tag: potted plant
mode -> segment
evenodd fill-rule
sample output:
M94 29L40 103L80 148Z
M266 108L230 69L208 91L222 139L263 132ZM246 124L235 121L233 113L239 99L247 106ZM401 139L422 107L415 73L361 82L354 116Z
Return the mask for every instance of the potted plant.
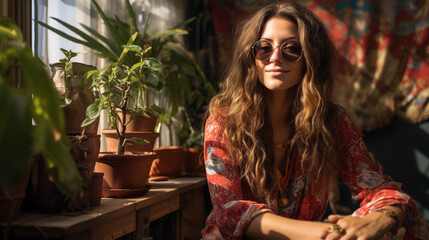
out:
M61 97L63 109L65 116L65 130L67 134L79 135L83 134L97 134L98 126L98 119L89 125L82 128L81 125L86 116L86 110L90 104L94 103L94 95L89 89L91 82L89 78L83 85L81 79L88 71L97 69L96 67L78 62L72 62L72 59L78 55L71 50L67 50L60 48L65 57L58 62L50 64L52 75L52 79Z
M65 118L65 131L72 144L71 152L72 156L75 161L83 181L81 194L75 199L67 199L65 204L66 210L81 210L86 209L90 206L91 186L91 181L95 165L100 148L100 135L98 135L98 130L99 118L97 118L90 124L84 127L80 127L86 116L86 111L89 105L93 103L95 99L93 93L89 88L92 82L90 78L84 82L80 80L88 71L97 69L96 67L78 62L72 62L72 58L76 57L78 54L70 50L61 49L65 57L58 62L50 64L52 75L52 79L61 97L63 110ZM47 209L53 209L48 205Z
M163 69L165 74L161 80L157 82L156 90L164 95L166 99L166 113L161 115L158 121L164 122L168 126L180 120L177 115L186 105L185 101L190 102L197 100L198 102L200 92L192 90L193 81L198 77L199 81L198 86L206 89L212 96L213 89L196 63L190 53L179 42L176 37L189 32L181 28L193 20L192 18L170 29L150 36L146 31L149 21L148 17L142 31L138 31L135 15L130 4L129 0L126 1L128 16L128 23L124 23L117 18L110 18L105 15L95 0L91 0L108 30L111 37L107 38L88 26L82 25L87 32L82 31L75 27L57 18L53 19L82 38L78 39L73 36L41 22L38 23L55 32L61 36L74 42L82 44L92 49L96 54L113 62L117 61L120 55L122 50L121 46L126 44L131 35L136 32L138 33L134 41L134 45L143 46L146 48L150 47L150 51L146 52L146 55L158 59L162 62ZM133 65L138 61L138 57L131 55L127 55L123 60L123 64ZM103 133L113 136L107 138L114 138L115 132L111 131ZM127 118L132 119L137 115L137 111L133 116ZM128 150L136 150L129 146ZM147 101L145 107L150 105Z
M202 150L202 140L201 123L205 111L205 107L214 93L214 89L194 59L191 53L176 39L176 35L169 35L164 38L159 40L159 49L158 53L164 66L165 78L162 93L165 97L166 101L165 107L167 111L163 121L170 130L170 142L173 142L173 136L176 135L179 141L179 146L163 146L153 149L158 154L158 158L154 160L150 174L153 178L162 176L171 177L179 175L184 171L191 174L203 172L199 161Z
M96 171L104 172L104 177L103 196L120 197L127 197L140 195L145 193L148 189L146 185L150 167L155 156L155 152L145 152L141 151L137 152L126 151L126 146L133 145L141 145L150 143L145 139L140 138L126 132L127 126L131 120L127 118L126 112L131 112L132 115L137 112L156 112L160 109L155 105L148 107L142 106L142 96L146 90L156 89L157 81L162 73L162 64L158 59L146 56L146 52L150 51L150 47L145 49L139 46L133 44L138 34L137 32L130 37L126 45L123 46L123 50L117 61L110 64L105 69L89 71L84 79L92 77L93 81L91 88L95 93L95 102L88 107L87 117L81 126L85 126L89 124L100 115L102 109L106 109L108 113L108 120L112 125L117 136L117 147L115 152L105 153L100 153L96 166ZM124 60L128 54L132 54L141 60L132 65L128 65Z
M95 54L112 62L116 62L119 58L122 52L122 46L127 44L127 42L134 33L138 33L134 40L134 44L146 48L152 45L151 39L146 32L148 18L142 32L138 32L135 15L130 4L129 0L126 1L128 16L128 23L123 22L117 18L111 18L106 16L95 0L91 0L107 29L110 37L106 37L102 35L96 30L86 25L82 25L86 32L80 30L74 26L67 23L57 18L52 18L66 28L78 35L82 39L78 39L73 36L39 21L37 23L67 39L85 46L89 47ZM126 117L131 120L127 123L128 129L125 131L132 132L156 132L155 125L163 111L159 108L152 111L155 108L147 108L151 105L147 97L147 93L143 93L144 101L140 103L143 107L144 111L127 112ZM107 130L102 132L106 137L107 145L107 149L111 150L117 146L116 132ZM123 58L122 63L131 66L140 61L139 57L133 54L128 54ZM155 79L157 84L152 91L161 91L163 82ZM143 124L135 123L141 119L145 120L149 118L150 126ZM180 34L181 30L170 30L167 34ZM156 58L156 55L152 54L153 48L145 54ZM128 150L139 150L133 148L136 146L127 146ZM148 76L149 80L155 77L149 74ZM148 149L149 145L142 148ZM151 138L153 135L145 137ZM136 147L140 149L141 145ZM152 142L154 139L150 139Z
M0 99L3 105L3 110L0 116L0 160L0 186L4 192L10 192L32 162L32 155L41 154L49 175L53 178L55 184L64 195L70 198L74 198L80 190L82 182L75 164L69 151L70 143L64 132L64 117L60 105L60 99L40 59L33 56L31 50L23 41L21 32L12 19L1 17L0 22ZM23 82L14 86L10 84L9 77L13 75L15 70L22 72Z

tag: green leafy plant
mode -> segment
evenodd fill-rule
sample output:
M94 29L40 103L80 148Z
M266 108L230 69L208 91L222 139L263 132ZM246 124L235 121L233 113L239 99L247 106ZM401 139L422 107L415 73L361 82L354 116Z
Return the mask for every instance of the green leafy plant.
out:
M72 87L71 88L71 83L72 79L74 76L73 69L73 65L71 61L72 58L77 56L77 53L73 52L72 50L68 50L61 48L60 49L63 53L65 56L65 58L61 59L60 58L60 62L64 63L65 81L65 89L66 93L62 99L63 103L62 105L65 106L71 103L71 99L69 98L69 94Z
M22 39L22 34L20 30L11 19L3 17L0 20L0 98L3 108L0 118L0 185L6 189L10 189L17 181L29 164L32 155L42 154L48 173L53 179L59 190L66 196L72 198L79 192L82 182L74 161L69 152L70 143L64 132L64 119L59 96L40 59L33 56L31 51ZM15 68L22 72L23 80L22 85L17 87L11 86L8 80Z
M51 18L80 37L79 39L73 36L39 21L37 23L67 39L76 43L89 47L96 55L109 60L113 63L118 62L123 50L122 46L126 44L133 34L137 33L134 39L133 44L149 50L145 52L145 56L158 59L162 63L163 73L161 81L155 79L152 81L157 81L156 92L162 92L166 99L166 114L162 115L160 120L169 126L175 122L183 120L175 117L179 112L188 111L191 105L196 106L204 99L214 94L214 89L190 53L180 42L177 37L188 34L188 31L182 28L195 19L192 18L165 31L151 35L147 33L150 16L146 20L143 28L140 32L137 26L135 14L132 9L130 2L126 0L127 14L128 23L123 22L116 16L113 18L107 16L102 10L95 0L91 0L108 31L109 37L103 36L94 29L81 23L86 32L58 18ZM132 54L128 54L120 61L125 65L132 66L140 61L140 57ZM192 82L197 79L200 82L196 88ZM146 97L145 107L151 105ZM148 74L148 80L153 77L157 78ZM205 91L200 91L203 87Z
M180 126L179 131L185 133L182 128L192 127L191 121L192 114L191 112L203 107L205 99L209 98L214 95L214 90L211 84L207 79L204 73L196 62L192 55L178 40L175 35L168 35L161 43L162 47L159 54L164 67L165 75L163 93L166 99L166 106L168 114L163 121L169 126L178 121ZM189 129L190 132L195 132L197 129Z
M138 33L132 35L127 44L123 46L123 50L118 60L111 64L109 68L101 71L97 70L90 71L84 76L83 80L93 77L93 81L91 88L95 93L96 98L94 103L89 106L87 112L87 117L82 124L82 127L92 123L100 114L102 109L107 109L110 122L116 130L118 137L118 154L123 154L125 145L131 140L140 144L147 144L146 140L136 138L130 139L125 138L126 127L130 122L135 114L141 114L146 115L151 114L156 116L164 112L156 105L145 107L144 92L148 90L156 91L160 77L163 72L162 63L157 59L146 55L151 48L150 47L145 49L137 45L133 45ZM141 60L132 65L125 64L124 59L131 53ZM131 112L131 118L126 120L126 112Z

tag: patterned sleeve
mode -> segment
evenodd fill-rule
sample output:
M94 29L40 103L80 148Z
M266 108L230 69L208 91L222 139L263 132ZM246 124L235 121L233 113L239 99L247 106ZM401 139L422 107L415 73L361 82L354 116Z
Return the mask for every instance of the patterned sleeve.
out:
M206 227L202 232L204 239L241 239L245 230L252 219L259 214L270 211L266 205L243 199L243 195L242 191L239 171L236 165L232 164L231 160L228 153L226 141L219 123L210 116L206 122L204 146L204 155L207 179L208 185L213 206L212 212L208 217L206 221Z
M405 223L407 230L407 234L405 239L424 239L429 234L428 225L419 214L417 205L412 198L401 190L401 184L393 181L392 178L384 174L381 166L377 164L368 151L362 139L363 135L346 112L342 108L340 112L338 133L341 152L343 161L340 170L339 175L341 179L350 189L355 200L361 201L360 206L354 213L355 216L363 216L375 210L384 206L395 206L401 208L406 212L407 216Z

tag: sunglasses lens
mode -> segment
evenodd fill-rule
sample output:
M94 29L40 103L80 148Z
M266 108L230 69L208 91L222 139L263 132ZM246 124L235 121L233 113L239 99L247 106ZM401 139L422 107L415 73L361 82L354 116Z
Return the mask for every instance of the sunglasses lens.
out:
M296 61L301 57L302 53L302 49L299 43L292 41L287 41L289 42L285 42L281 45L281 49L282 55L287 61ZM270 58L273 53L274 49L270 42L269 41L259 40L254 44L253 49L253 54L257 60L266 60Z
M300 45L297 42L291 41L284 43L281 48L282 54L285 59L289 61L296 61L300 58L302 53L302 49Z
M268 59L271 55L273 51L273 48L271 44L267 41L259 41L255 43L254 48L254 55L256 59L260 60L264 60Z

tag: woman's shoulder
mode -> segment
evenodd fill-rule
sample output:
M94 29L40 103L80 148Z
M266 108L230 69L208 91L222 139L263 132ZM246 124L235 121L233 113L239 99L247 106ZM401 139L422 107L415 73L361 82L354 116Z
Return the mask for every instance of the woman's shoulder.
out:
M345 108L340 105L336 104L335 106L334 104L335 113L335 117L334 126L336 126L336 130L337 136L342 141L347 142L362 138L363 135L361 131L355 124L351 116L347 111Z
M354 122L351 116L344 107L338 104L334 104L333 106L333 110L335 117L335 121L337 124L337 126L344 124L351 126L351 125L355 126L354 123Z
M209 112L205 123L206 127L210 125L217 125L221 126L224 121L226 112L226 109L217 109L219 110L211 111Z
M218 111L210 112L205 122L205 138L209 138L213 137L217 138L219 137L223 137L223 129L224 129L223 125L225 113L227 111L223 110L216 110Z

